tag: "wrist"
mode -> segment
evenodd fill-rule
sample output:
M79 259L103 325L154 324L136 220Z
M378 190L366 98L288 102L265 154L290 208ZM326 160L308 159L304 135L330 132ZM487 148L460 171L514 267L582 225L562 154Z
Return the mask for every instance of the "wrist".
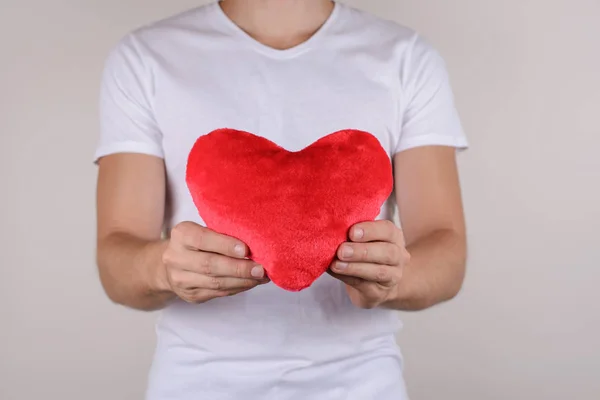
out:
M145 265L151 265L148 271L147 285L151 293L156 294L168 294L173 293L167 274L167 268L163 261L163 254L168 245L168 240L159 240L161 241L149 243L146 247L147 258L150 262Z
M407 299L406 293L403 293L402 286L404 285L398 284L394 288L389 294L387 298L380 306L382 308L398 310L402 310L402 304L406 303Z
M383 308L406 311L414 311L429 308L427 296L428 291L426 283L421 280L419 275L414 273L412 262L404 266L401 280L394 288L387 299L382 305Z

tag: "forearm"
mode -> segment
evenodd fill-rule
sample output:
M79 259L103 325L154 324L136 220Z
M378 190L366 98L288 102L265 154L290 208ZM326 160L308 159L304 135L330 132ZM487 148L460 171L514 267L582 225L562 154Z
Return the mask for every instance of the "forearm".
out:
M451 299L457 295L460 290L464 279L466 259L466 242L464 236L452 230L440 230L429 234L409 245L407 249L411 256L409 264L404 267L402 279L393 298L384 307L400 310L413 311L425 309Z
M153 311L164 307L176 296L166 288L168 288L166 275L162 260L162 255L167 244L165 241L148 241L123 233L113 233L99 241L98 246L97 261L102 284L108 296L114 302L132 308L147 311Z

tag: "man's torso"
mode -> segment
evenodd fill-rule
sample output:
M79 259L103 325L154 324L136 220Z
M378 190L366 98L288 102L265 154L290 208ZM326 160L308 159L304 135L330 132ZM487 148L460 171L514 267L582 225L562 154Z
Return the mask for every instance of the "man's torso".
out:
M411 31L338 4L329 21L310 41L291 50L279 51L261 46L235 28L215 3L138 30L130 36L129 43L145 64L144 87L152 102L153 117L160 129L168 182L167 226L171 227L182 221L202 223L185 183L187 155L198 137L219 128L231 128L250 132L266 138L291 151L300 150L327 134L344 129L357 129L372 133L391 156L398 141L403 103L400 84L403 53L414 35ZM309 288L299 293L286 292L274 285L266 285L242 294L197 305L176 302L162 312L157 326L158 343L147 395L148 400L228 399L331 400L403 399L402 361L393 337L399 327L397 313L386 310L360 310L352 305L342 283L325 274ZM379 218L392 218L391 198L382 208Z

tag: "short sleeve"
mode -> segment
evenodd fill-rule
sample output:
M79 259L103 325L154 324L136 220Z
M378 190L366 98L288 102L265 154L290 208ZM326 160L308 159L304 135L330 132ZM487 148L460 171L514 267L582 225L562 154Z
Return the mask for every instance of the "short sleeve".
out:
M100 117L100 135L95 154L95 161L104 156L116 153L141 153L163 158L162 141L162 135L155 119L152 107L152 76L135 42L131 36L127 36L119 42L109 55L105 64L101 84L99 109Z
M416 35L405 61L402 73L402 106L400 118L400 134L395 149L396 153L415 147L430 145L450 146L462 150L469 146L454 102L454 98L445 63L440 54L423 39Z

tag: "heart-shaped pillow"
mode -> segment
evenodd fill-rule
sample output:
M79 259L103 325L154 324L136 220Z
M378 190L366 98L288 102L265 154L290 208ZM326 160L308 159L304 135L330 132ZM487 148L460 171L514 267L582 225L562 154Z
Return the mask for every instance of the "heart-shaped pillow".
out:
M218 129L198 139L190 152L187 165L186 182L201 217L210 229L239 239L248 245L251 259L263 265L273 283L286 290L299 291L308 287L328 269L336 254L337 249L347 238L350 227L357 223L372 220L379 214L382 205L392 192L393 182L390 159L376 137L369 133L356 130L344 130L330 134L298 152L291 152L264 138L246 132L229 129Z

